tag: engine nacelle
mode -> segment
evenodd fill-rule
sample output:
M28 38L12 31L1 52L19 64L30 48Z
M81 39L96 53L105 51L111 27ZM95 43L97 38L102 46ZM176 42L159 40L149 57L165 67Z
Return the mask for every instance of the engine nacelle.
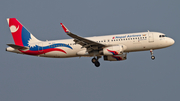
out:
M124 49L123 45L116 45L118 46L113 46L107 47L103 49L103 55L118 55L123 54Z
M127 58L127 54L122 54L120 55L108 55L108 56L106 55L104 56L104 60L107 61L120 61L128 59Z

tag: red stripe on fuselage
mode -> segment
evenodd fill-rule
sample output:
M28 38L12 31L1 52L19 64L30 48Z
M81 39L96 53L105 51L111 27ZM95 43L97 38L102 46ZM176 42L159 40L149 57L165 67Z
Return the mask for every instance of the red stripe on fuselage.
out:
M32 55L38 55L47 53L53 51L59 51L64 53L67 54L64 50L56 48L52 48L54 49L48 49L37 51L32 51L30 50L26 51L18 50L25 54Z

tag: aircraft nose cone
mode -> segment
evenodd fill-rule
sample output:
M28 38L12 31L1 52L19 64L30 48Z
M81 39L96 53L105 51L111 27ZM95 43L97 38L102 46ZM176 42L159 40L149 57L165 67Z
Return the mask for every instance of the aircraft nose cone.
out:
M175 42L173 39L170 39L169 42L172 46Z

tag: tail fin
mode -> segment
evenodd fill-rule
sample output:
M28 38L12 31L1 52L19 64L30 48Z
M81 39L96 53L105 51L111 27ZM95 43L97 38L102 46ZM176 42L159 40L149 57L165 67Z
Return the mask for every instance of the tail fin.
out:
M15 43L15 45L24 46L29 46L30 43L39 42L41 41L37 39L22 25L16 18L7 18L7 21L9 25L10 29L11 32Z

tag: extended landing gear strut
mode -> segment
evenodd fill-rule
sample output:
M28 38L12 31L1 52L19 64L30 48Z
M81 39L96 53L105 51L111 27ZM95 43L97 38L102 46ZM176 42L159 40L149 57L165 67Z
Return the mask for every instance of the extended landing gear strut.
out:
M98 67L100 66L100 64L98 60L98 59L102 57L96 57L98 58L93 57L95 58L92 58L92 64L93 62L95 66Z
M155 56L153 56L153 50L151 49L150 51L151 55L151 59L154 60L155 58Z

